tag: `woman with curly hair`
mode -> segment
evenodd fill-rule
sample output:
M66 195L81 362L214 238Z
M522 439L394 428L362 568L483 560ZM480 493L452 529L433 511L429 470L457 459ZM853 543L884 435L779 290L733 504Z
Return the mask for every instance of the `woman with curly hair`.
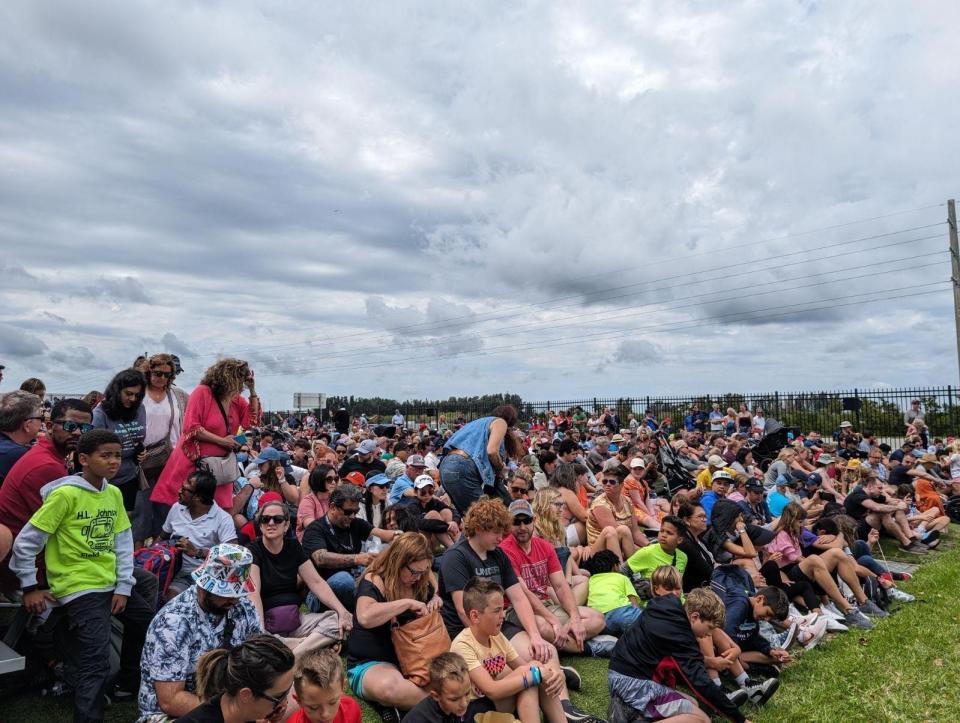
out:
M218 361L207 369L199 384L190 395L184 417L181 436L150 497L151 501L167 509L175 502L181 484L204 457L224 457L240 447L233 435L241 428L247 428L259 423L261 408L255 389L254 375L247 362L239 359L227 358ZM232 507L233 485L229 483L218 484L215 498L216 504L229 511ZM249 402L241 394L245 386L249 391Z
M144 377L140 372L130 368L117 373L106 388L104 398L92 415L92 426L112 431L120 438L122 447L122 459L119 471L110 482L119 487L123 495L124 509L130 513L134 510L138 489L138 466L143 459L146 424L146 412L142 403L144 397L146 384Z

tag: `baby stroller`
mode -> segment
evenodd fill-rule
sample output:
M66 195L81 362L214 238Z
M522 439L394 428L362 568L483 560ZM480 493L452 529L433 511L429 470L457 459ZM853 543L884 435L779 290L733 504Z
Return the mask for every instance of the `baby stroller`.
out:
M667 482L666 492L671 499L675 493L681 490L687 490L695 488L695 480L688 470L682 465L675 451L660 431L653 436L657 443L661 470L666 478Z
M765 471L776 458L782 449L790 444L790 440L787 435L790 430L775 419L767 419L764 429L764 435L751 449L755 464Z

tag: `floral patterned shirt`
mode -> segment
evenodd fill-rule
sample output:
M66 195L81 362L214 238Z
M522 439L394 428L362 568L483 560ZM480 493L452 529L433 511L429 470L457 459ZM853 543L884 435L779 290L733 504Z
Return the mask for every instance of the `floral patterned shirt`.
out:
M204 611L199 604L196 586L192 586L162 607L150 624L147 633L141 660L142 678L138 698L141 720L162 713L157 698L154 683L186 681L186 691L195 692L195 670L198 659L205 652L222 646L227 617L233 620L233 629L229 645L236 645L254 634L263 632L254 606L250 598L242 597L226 616L215 616Z

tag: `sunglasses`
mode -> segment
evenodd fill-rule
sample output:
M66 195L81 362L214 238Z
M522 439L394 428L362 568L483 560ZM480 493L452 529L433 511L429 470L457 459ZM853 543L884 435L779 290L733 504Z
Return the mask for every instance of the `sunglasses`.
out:
M348 508L339 507L339 509L343 515L349 517L356 516L359 512L359 508L354 508L346 509Z
M511 493L518 494L525 494L530 493L528 489L524 487L511 487L509 488Z
M277 697L272 696L265 692L258 694L258 697L265 699L273 704L273 711L275 711L286 701L289 690L285 693Z
M335 474L331 474L333 475L327 475L325 478L326 481L333 481L339 479L339 475Z
M430 571L429 568L424 570L415 570L409 565L404 566L409 574L416 579L418 579L425 575Z
M620 484L620 479L605 479L601 482L603 486L615 486Z
M92 424L88 423L79 423L68 420L59 420L52 423L61 425L64 431L68 433L72 433L78 430L82 433L86 433L90 431L94 428Z
M279 525L283 523L289 521L287 517L283 515L264 515L259 518L261 526L268 524L275 524Z
M151 370L150 373L153 376L166 378L171 380L175 376L173 372L166 372Z
M513 526L523 526L532 524L533 521L532 518L526 517L515 517L513 520Z

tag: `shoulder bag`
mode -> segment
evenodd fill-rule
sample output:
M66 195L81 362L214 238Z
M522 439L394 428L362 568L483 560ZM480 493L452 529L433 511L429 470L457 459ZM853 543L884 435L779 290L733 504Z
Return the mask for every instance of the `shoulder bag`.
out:
M232 484L239 476L239 469L235 453L231 450L224 456L211 456L201 457L198 462L198 467L206 468L216 479L218 485ZM215 399L217 405L223 417L226 434L230 434L230 426L226 412L219 399Z
M170 420L166 435L160 440L145 447L144 451L146 456L140 467L147 476L161 470L172 452L172 446L170 442L170 434L172 430L175 412L172 393L168 390L167 393L167 399L170 409Z

